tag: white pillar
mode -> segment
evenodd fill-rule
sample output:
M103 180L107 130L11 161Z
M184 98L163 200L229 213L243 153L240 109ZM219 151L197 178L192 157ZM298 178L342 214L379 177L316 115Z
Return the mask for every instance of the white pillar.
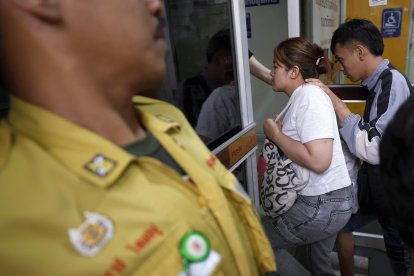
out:
M300 7L299 0L286 0L288 5L287 7L288 13L288 36L289 38L294 37L299 37L300 35Z

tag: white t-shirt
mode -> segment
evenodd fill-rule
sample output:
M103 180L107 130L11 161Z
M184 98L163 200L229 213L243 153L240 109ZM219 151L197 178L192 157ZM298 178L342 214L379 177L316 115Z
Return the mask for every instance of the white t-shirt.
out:
M235 86L230 84L216 88L210 95L204 103L203 103L196 127L196 131L199 135L213 139L218 138L218 137L231 129L241 125L239 102L238 92Z
M328 169L321 174L311 171L309 181L305 188L298 193L307 196L315 196L346 187L352 184L347 169L341 145L335 113L331 101L324 91L315 85L305 84L296 89L293 94L294 98L282 121L283 123L282 132L293 139L304 144L310 141L327 138L334 139L333 144L333 152L332 161Z

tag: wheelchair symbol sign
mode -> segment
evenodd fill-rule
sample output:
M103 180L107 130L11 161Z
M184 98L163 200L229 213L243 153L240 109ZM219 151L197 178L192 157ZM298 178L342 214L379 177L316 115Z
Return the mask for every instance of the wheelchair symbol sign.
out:
M384 38L395 37L399 37L401 32L402 10L402 8L399 8L395 9L384 9L382 15L382 26L381 31L382 35Z

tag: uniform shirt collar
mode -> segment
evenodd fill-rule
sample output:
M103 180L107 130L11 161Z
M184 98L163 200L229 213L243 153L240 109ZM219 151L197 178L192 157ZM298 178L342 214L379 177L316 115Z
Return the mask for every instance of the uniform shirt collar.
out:
M137 96L132 100L139 113L140 114L143 126L148 129L153 133L155 137L157 137L156 133L163 132L168 133L171 129L178 130L182 129L179 122L175 119L165 115L162 111L158 111L153 109L147 110L146 111L145 106L150 106L161 102L161 101L145 97Z
M102 188L107 187L114 183L123 173L129 164L136 161L136 157L130 154L119 146L93 132L44 109L36 106L12 96L11 101L11 106L8 121L14 130L23 134L39 144L44 150L48 152L59 162L65 166L75 174L93 184ZM179 127L177 122L165 118L160 114L151 114L140 110L137 102L137 109L143 119L143 123L144 127L151 126L151 132L157 131L166 132L170 129Z

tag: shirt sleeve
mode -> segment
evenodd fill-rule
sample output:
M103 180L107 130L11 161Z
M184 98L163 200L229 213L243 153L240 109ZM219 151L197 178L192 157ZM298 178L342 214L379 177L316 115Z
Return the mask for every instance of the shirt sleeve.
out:
M213 139L217 138L221 134L226 131L229 125L229 121L226 115L227 114L226 109L221 98L220 93L226 93L226 91L222 91L219 87L218 89L214 90L204 103L201 110L200 115L197 122L196 128L196 132L200 135Z
M365 122L361 116L356 114L349 115L343 122L340 131L343 138L346 142L351 152L357 157L371 164L375 165L379 164L379 145L386 127L402 103L408 98L410 91L407 85L407 82L402 75L395 71L391 71L389 77L385 77L379 85L381 85L381 90L379 90L377 99L373 104L373 108L375 104L377 112L373 117L372 114L369 122Z

